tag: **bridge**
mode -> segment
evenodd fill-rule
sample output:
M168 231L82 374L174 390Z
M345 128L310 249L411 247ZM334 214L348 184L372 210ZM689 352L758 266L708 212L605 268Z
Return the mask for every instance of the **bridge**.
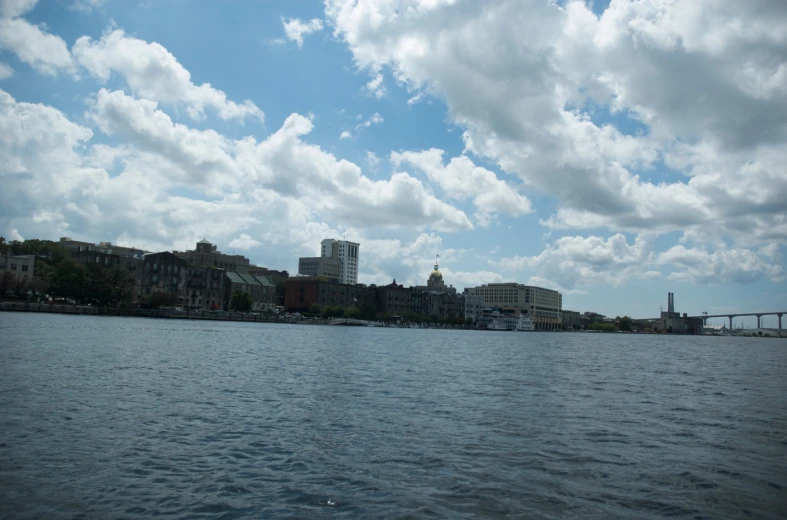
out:
M764 316L772 316L774 315L778 317L778 330L782 330L782 316L787 314L787 311L776 311L772 312L757 312L725 314L717 314L711 315L706 312L699 316L686 316L687 319L702 319L704 325L707 324L707 320L710 318L729 318L729 328L731 331L733 327L732 322L733 318L756 316L757 318L757 328L761 328L761 318ZM658 321L663 318L647 318L641 321ZM677 313L675 313L679 317L683 317Z
M692 316L689 318L696 318L703 319L703 323L707 324L707 318L729 318L730 330L733 328L732 323L733 318L738 317L757 316L757 328L761 328L761 317L774 315L778 317L778 329L782 330L782 316L787 313L787 311L778 311L774 312L759 312L745 313L727 314L709 315L706 311L700 316Z

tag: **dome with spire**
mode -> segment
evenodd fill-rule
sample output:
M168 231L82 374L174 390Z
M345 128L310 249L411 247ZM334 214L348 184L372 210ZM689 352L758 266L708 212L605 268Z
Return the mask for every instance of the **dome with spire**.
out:
M434 270L430 275L427 281L427 287L441 289L445 287L445 284L443 280L443 277L439 270L437 260L434 265Z

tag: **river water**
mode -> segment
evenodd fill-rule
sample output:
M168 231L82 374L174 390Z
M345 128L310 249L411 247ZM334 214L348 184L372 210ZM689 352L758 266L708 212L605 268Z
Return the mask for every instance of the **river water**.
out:
M0 313L0 518L137 518L157 516L192 518L785 518L787 513L787 341L772 339L673 337L622 334L522 333L364 328Z

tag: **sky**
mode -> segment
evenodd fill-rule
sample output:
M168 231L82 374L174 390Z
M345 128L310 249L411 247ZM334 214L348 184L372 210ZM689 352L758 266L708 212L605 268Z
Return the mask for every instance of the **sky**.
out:
M358 0L352 1L0 0L0 234L8 239L74 239L141 247L151 251L192 249L202 237L261 266L297 272L297 257L317 255L322 238L344 238L360 243L359 283L423 285L437 256L445 282L459 288L511 281L560 290L564 308L644 318L657 316L672 291L679 311L688 314L787 310L787 169L787 1L619 0L589 2L566 0Z

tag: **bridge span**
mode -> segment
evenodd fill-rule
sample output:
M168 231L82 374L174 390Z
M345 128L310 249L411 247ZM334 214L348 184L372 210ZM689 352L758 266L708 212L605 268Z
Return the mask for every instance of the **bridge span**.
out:
M703 324L707 324L707 319L712 318L729 318L729 329L732 330L733 326L732 324L733 318L740 317L757 316L757 328L761 328L761 317L774 315L778 317L778 330L782 330L782 316L787 314L787 311L776 311L772 312L753 312L718 314L711 315L707 313L697 316L686 316L687 318L694 319L703 319ZM643 321L658 321L663 318L648 318Z
M757 328L761 328L761 316L767 316L774 315L778 317L778 329L782 330L782 316L787 313L787 311L776 311L774 312L759 312L743 313L725 314L711 315L704 313L700 316L692 316L692 318L698 318L703 319L703 323L706 324L708 318L729 318L730 330L732 330L732 321L734 317L757 316Z

